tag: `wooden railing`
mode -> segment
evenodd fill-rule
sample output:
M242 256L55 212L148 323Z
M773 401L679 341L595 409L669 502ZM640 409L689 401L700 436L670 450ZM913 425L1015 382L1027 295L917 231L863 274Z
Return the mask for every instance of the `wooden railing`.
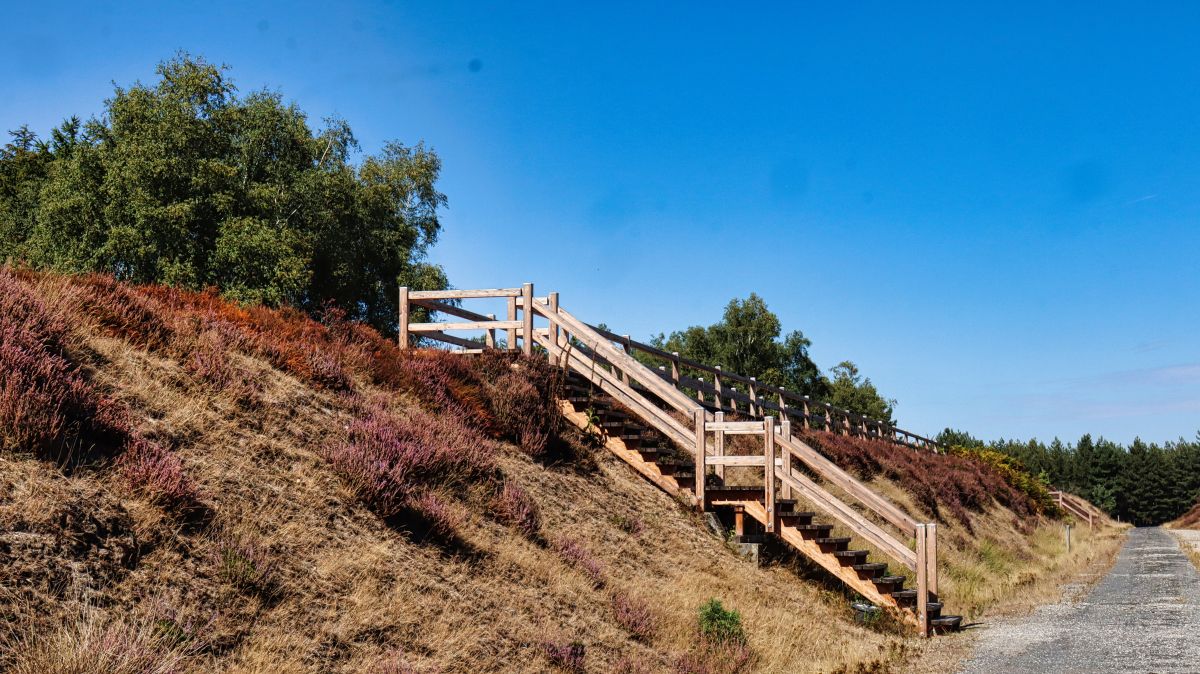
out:
M777 492L785 499L798 494L917 575L918 593L917 623L922 635L928 634L926 601L937 594L936 525L918 522L791 433L793 417L807 428L833 429L834 419L842 420L842 431L855 434L854 428L885 438L915 438L933 447L932 441L841 410L808 399L775 387L761 386L753 379L669 354L672 370L650 368L632 355L636 349L658 357L667 353L587 324L560 307L558 292L535 298L532 283L519 288L475 290L417 291L400 288L399 345L407 349L416 335L460 347L467 353L498 347L498 331L506 333L504 348L534 354L536 345L556 365L581 376L636 414L641 421L693 456L696 464L695 485L689 499L702 511L706 506L704 477L710 465L720 476L730 466L763 466L764 472L765 528L774 532L778 521L774 506ZM725 434L754 432L764 437L763 456L726 456L723 451ZM505 320L461 308L444 300L502 298L508 304ZM837 488L899 531L899 537L872 521L808 476L802 468ZM412 304L466 321L408 323ZM679 371L681 367L714 373L714 384L706 389L702 380L694 380ZM484 332L482 342L447 334L448 330ZM757 421L724 421L725 412L763 417ZM727 382L746 383L747 393L724 388ZM813 408L822 411L826 425L814 425ZM690 429L671 412L692 421ZM777 402L760 398L767 393L777 396ZM744 401L748 407L739 410L736 401ZM706 400L704 392L717 396ZM911 549L904 539L914 541Z
M1094 507L1082 499L1064 491L1057 490L1049 492L1050 496L1055 499L1058 506L1063 510L1087 522L1091 529L1094 525L1094 519L1098 513L1094 512Z

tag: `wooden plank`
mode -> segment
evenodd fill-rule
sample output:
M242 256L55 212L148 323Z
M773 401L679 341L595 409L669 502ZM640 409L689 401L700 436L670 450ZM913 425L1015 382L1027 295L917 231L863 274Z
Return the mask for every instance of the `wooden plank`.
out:
M761 456L750 456L730 455L728 456L712 456L707 459L708 465L721 466L747 467L756 466L765 466L765 457Z
M438 341L462 347L466 349L478 349L482 346L477 342L467 339L439 332L431 332L423 334L424 336Z
M799 439L794 437L780 440L785 450L790 450L801 461L823 478L834 484L877 513L907 536L915 535L916 520L882 497L815 450Z
M410 304L418 305L436 312L444 313L450 315L474 321L494 320L494 314L489 320L488 316L446 303L432 300L410 300Z
M785 448L782 452L781 468L784 475L790 475L792 472L791 462L792 458L792 452ZM785 418L780 425L780 433L783 438L791 440L791 422ZM782 498L787 499L792 499L792 492L790 484L784 482L781 490Z
M521 295L521 288L508 288L506 289L489 289L455 290L412 291L408 294L411 300L466 299L505 297L517 297Z
M867 540L885 553L911 570L916 570L917 561L913 552L877 525L868 520L847 504L838 499L801 473L797 472L789 476L779 475L782 480L791 482L793 489L848 527L857 535Z
M522 351L527 356L532 355L532 347L535 340L531 337L533 330L533 287L532 283L525 283L522 287L523 309L522 307L523 324Z
M705 424L707 431L714 432L719 430L728 433L741 433L745 434L756 433L761 434L765 432L765 421L721 421L723 422L712 421Z
M399 288L399 318L398 345L400 349L408 349L410 345L409 324L409 288L403 286Z
M872 581L859 577L857 572L847 566L843 566L837 558L825 551L812 538L806 538L793 527L784 526L779 529L778 535L795 548L872 603L893 611L906 624L916 626L916 620L912 611L902 607L888 594L882 593ZM761 503L754 501L744 501L734 505L741 508L743 512L762 523L766 523L766 513Z
M496 349L496 333L494 329L488 329L485 333L485 346L490 349ZM489 314L485 317L490 321L495 321L495 314Z
M517 321L471 321L469 322L449 322L415 323L409 324L409 332L422 332L457 330L478 330L512 328L522 328L521 322Z

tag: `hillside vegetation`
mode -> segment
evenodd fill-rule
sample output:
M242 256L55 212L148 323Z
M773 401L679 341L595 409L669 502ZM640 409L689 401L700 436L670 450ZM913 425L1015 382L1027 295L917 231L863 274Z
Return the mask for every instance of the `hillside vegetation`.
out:
M16 672L537 672L893 671L926 647L889 625L856 623L845 592L804 561L781 555L762 568L738 556L694 514L561 424L554 410L559 375L541 360L497 353L468 358L430 350L402 352L378 333L331 308L315 319L293 310L238 306L208 293L122 284L105 275L69 276L0 268L0 669ZM1079 537L1070 556L1062 551L1054 513L1025 473L981 453L939 456L817 433L810 441L914 514L941 523L944 601L970 617L998 604L1052 596L1058 580L1110 555L1119 537L1107 527Z

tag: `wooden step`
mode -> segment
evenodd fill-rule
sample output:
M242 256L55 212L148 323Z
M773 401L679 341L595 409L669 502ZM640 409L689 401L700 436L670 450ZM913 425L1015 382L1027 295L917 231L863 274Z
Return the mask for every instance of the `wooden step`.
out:
M868 550L840 550L838 551L833 551L831 554L843 560L865 560L870 554Z
M849 537L826 537L813 539L818 545L831 546L847 545L853 540Z
M799 524L794 526L795 528L806 534L810 534L816 537L828 537L828 533L832 531L834 525L830 524Z
M887 563L864 563L853 565L851 568L863 575L867 575L872 578L881 575L887 571L888 567Z
M958 615L946 615L930 620L930 625L934 628L940 631L951 631L958 630L961 626L963 617Z
M917 595L917 589L904 589L892 592L891 595L897 602L902 604L911 603L915 603Z
M894 575L890 576L875 577L872 581L877 585L890 585L892 590L888 592L894 596L896 592L900 592L906 579L904 576Z

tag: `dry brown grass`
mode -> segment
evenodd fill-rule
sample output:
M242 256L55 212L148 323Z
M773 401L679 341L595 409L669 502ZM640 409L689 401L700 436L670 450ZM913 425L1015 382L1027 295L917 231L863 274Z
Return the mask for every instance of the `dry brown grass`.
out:
M405 661L421 672L552 672L544 644L583 642L586 671L666 671L697 646L697 609L712 597L742 614L755 672L893 672L927 644L854 623L846 592L803 563L787 560L761 568L737 556L692 513L609 455L576 447L575 460L546 464L511 444L501 444L495 463L506 484L522 492L539 517L522 531L521 517L495 517L495 483L437 494L455 513L453 541L415 537L403 520L381 518L358 500L325 459L325 449L343 441L359 407L343 394L278 370L262 358L233 354L236 368L254 378L250 405L245 390L213 387L168 354L84 330L77 346L91 380L128 409L141 434L172 451L196 485L207 516L185 520L130 490L110 465L66 475L33 455L0 454L0 588L22 588L0 594L0 670L92 673L73 654L96 650L97 638L156 649L181 672L361 672L382 663ZM943 593L949 609L978 616L1018 597L1023 603L1048 598L1055 583L1107 554L1116 537L1079 534L1071 557L1055 549L1054 523L1031 524L998 507L976 517L974 538L950 522L942 527ZM603 583L555 551L552 541L567 537L598 561ZM231 541L253 548L249 575L231 574L220 562ZM649 629L635 629L614 607L617 595L649 610ZM910 493L880 478L875 487L907 509L919 512ZM419 403L408 394L387 393L398 412ZM125 671L135 659L103 661L105 671ZM269 588L236 578L259 578L258 568L270 568ZM385 393L358 381L365 393Z

